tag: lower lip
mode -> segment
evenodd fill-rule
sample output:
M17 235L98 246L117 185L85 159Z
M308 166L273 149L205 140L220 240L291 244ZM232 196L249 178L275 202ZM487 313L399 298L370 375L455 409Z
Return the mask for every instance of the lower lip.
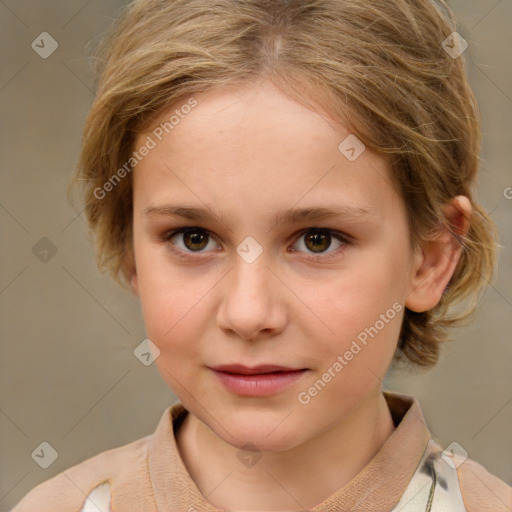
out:
M307 370L269 373L265 374L249 375L233 374L221 371L212 370L225 387L225 388L234 393L243 396L267 396L275 394L285 389L297 381Z

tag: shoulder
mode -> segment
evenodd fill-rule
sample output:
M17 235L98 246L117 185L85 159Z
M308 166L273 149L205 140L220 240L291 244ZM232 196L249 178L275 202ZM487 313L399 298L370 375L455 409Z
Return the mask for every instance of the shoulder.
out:
M461 491L468 512L510 512L512 509L512 488L503 481L489 472L480 464L470 459L465 459L457 468Z
M108 486L101 486L104 482L113 485L126 484L147 467L147 460L148 441L153 436L147 436L128 444L102 452L84 461L69 468L35 487L10 511L12 512L78 512L88 509L86 499L94 488L96 494L104 494Z
M407 487L393 511L412 512L428 510L434 512L512 512L512 488L495 476L489 473L484 467L467 457L467 453L460 446L452 443L444 450L432 437L428 442L422 457Z

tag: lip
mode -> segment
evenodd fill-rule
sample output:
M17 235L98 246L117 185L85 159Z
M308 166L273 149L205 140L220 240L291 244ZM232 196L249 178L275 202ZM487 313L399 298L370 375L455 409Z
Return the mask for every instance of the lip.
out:
M303 376L307 369L293 369L275 365L262 365L255 367L249 368L242 365L226 365L213 368L211 370L227 390L235 394L242 396L250 396L254 397L275 395L292 385ZM229 368L230 371L224 370L219 368Z
M220 365L211 368L214 370L233 374L248 375L259 375L274 372L289 372L299 370L303 370L303 368L299 369L297 368L285 367L280 365L268 364L263 364L252 367L247 366L239 364L229 364L227 365Z

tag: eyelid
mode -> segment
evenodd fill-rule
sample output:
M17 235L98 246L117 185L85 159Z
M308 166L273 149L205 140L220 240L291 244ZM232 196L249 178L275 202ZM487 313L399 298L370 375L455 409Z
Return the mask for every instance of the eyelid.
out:
M339 237L342 241L346 241L348 243L353 239L348 235L343 232L338 230L325 227L311 226L310 227L304 228L300 230L293 236L295 237L299 237L310 231L322 231L326 232L330 234L334 237L334 236Z

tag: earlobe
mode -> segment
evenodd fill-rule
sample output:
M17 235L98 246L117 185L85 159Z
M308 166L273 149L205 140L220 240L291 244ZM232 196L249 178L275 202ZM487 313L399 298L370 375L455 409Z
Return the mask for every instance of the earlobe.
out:
M461 238L465 236L469 230L472 207L469 199L465 196L457 196L443 207L444 215L454 231L450 231L442 225L437 233L422 243L421 250L415 254L408 294L405 301L405 305L410 311L423 312L431 309L438 304L459 262L463 249Z
M132 276L131 277L131 287L133 294L140 298L139 291L138 282L138 278L136 272L133 272Z

